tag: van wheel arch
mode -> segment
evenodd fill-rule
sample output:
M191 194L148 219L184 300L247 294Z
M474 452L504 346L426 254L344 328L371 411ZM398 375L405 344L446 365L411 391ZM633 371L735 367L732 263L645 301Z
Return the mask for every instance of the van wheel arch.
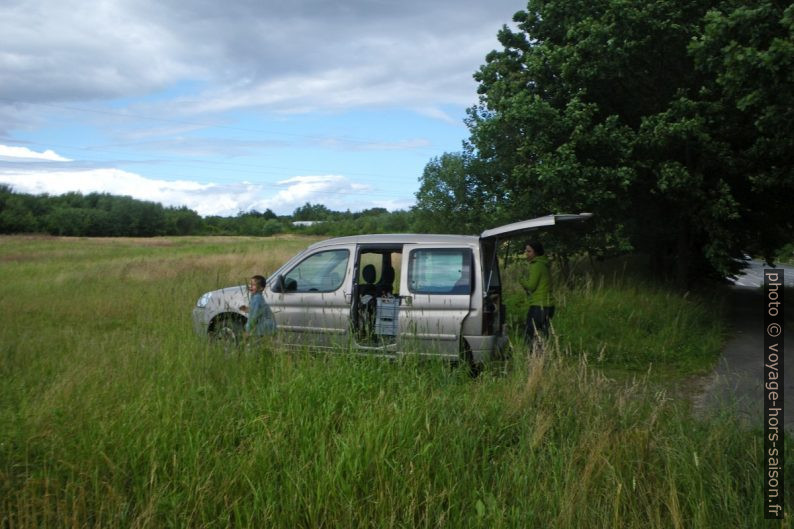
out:
M477 378L483 369L483 362L475 362L471 348L465 338L461 337L460 350L460 357L463 364L472 378Z
M208 335L213 342L232 347L237 345L242 342L244 328L246 323L246 318L238 314L232 313L223 313L215 317L210 324L208 331Z

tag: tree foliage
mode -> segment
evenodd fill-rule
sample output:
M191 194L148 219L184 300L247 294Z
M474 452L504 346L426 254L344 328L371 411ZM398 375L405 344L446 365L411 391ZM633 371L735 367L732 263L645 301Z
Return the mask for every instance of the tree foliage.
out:
M320 221L327 220L332 216L332 212L325 206L321 204L312 204L308 202L302 206L295 209L292 216L295 221Z
M489 227L494 227L496 203L486 205L486 194L481 191L478 175L481 165L478 159L469 153L446 153L440 157L432 159L426 166L420 181L420 189L416 194L417 204L413 211L415 217L414 221L418 231L442 233L476 234Z
M770 256L791 237L792 220L785 197L792 197L792 100L794 96L792 38L794 8L771 1L650 0L645 2L626 0L529 0L527 9L514 15L515 28L503 27L498 36L503 49L491 52L475 77L479 84L480 103L470 110L467 121L471 134L467 148L481 165L466 185L479 191L480 195L461 194L459 208L487 206L495 216L513 221L556 212L594 212L588 243L594 252L609 253L631 247L651 255L658 268L683 283L712 274L725 275L736 271L735 259L745 250ZM424 175L417 208L428 207L445 188L436 181L433 160Z

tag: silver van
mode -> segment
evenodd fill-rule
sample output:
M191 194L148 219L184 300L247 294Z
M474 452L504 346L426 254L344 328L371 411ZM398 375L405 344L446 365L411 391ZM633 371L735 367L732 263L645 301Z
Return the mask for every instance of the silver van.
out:
M263 295L274 315L278 342L284 345L325 349L343 348L368 354L393 356L409 352L463 360L475 364L498 357L506 342L505 315L497 254L500 241L556 224L587 219L590 213L545 216L488 230L477 236L414 234L379 234L334 238L312 244L269 276ZM194 328L198 334L221 340L236 342L241 334L247 316L238 309L249 302L246 286L236 286L202 294L193 311Z

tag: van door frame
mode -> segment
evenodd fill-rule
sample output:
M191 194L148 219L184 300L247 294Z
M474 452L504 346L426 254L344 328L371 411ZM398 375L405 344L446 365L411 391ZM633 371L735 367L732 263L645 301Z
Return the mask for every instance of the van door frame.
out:
M401 255L401 265L404 245L403 243L363 243L356 246L355 257L351 274L352 279L351 288L351 305L349 322L351 331L351 340L354 347L359 350L370 351L374 350L393 354L396 349L396 342L376 344L368 343L359 343L358 334L360 330L359 311L360 302L359 287L359 279L361 275L361 254L386 252L390 255L397 253ZM386 262L386 253L382 254L380 277L382 277L384 266ZM394 297L400 298L398 291Z

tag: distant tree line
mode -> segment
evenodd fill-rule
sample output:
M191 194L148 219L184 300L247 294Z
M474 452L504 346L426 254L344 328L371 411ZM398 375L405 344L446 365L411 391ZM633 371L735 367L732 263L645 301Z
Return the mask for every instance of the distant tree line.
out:
M119 237L147 237L169 235L239 235L270 236L287 232L334 236L369 233L408 232L422 228L414 222L414 215L408 211L390 212L383 208L373 208L358 212L333 212L324 205L307 203L294 211L292 215L279 216L269 209L263 212L255 211L241 212L234 216L214 216L202 217L196 212L185 207L166 207L158 203L103 193L84 194L72 192L61 195L35 195L15 192L9 185L0 184L0 234L36 233L60 236ZM314 221L309 225L295 226L294 221Z
M72 192L56 196L15 193L10 186L0 184L0 233L43 233L62 236L138 236L145 237L169 234L192 234L201 230L202 220L198 214L186 208L167 208L157 203L137 200L130 197L96 193L84 194Z

